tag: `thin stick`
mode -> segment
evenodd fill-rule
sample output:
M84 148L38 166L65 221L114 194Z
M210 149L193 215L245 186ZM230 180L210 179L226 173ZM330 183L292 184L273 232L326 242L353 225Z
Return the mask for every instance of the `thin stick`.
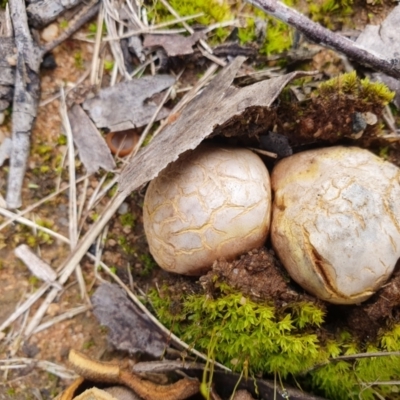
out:
M47 44L42 48L43 54L51 51L74 33L79 30L82 26L96 15L99 9L100 5L100 1L96 0L92 0L85 4L82 8L69 24L68 28L63 31L55 40Z
M5 227L14 222L15 222L18 217L30 212L42 204L52 199L63 192L69 188L69 184L66 185L66 186L47 196L23 210L18 212L19 213L15 214L12 213L13 217L9 217L9 219L0 225L0 231L4 229ZM87 175L78 179L77 179L76 183L79 183L88 177L90 175Z
M68 150L68 159L69 181L69 228L70 248L72 253L78 241L77 214L76 182L75 159L73 139L73 136L71 127L67 112L67 109L65 101L65 97L62 87L61 90L61 107L60 111L65 133L67 138ZM81 298L88 298L88 296L82 271L80 265L78 264L75 270L76 275L80 289Z
M25 368L29 365L34 365L61 378L66 379L76 379L77 375L72 371L60 365L47 361L31 359L32 358L11 358L13 359L1 360L0 359L0 363L20 363L18 364L14 364L13 368L16 368L17 365L21 365L20 368ZM6 366L0 366L0 369L10 369L11 365Z
M95 40L95 44L92 59L91 71L90 76L90 81L91 85L97 85L98 83L97 71L98 67L98 62L100 50L100 46L102 41L102 36L104 16L104 9L103 5L101 5L97 20L97 28Z
M82 305L67 311L61 315L57 316L46 322L38 326L33 332L33 334L35 334L48 328L62 321L73 318L74 317L91 309L91 306L86 305Z
M188 31L185 29L161 30L159 29L161 28L173 25L203 16L204 12L192 15L178 18L174 20L150 26L135 30L129 31L121 35L113 36L108 36L102 39L105 41L110 41L119 40L133 36L150 33L153 34L163 34L161 35L170 34L174 34Z
M28 298L29 299L19 307L1 324L0 328L0 332L7 328L18 318L30 308L48 289L50 285L46 283L46 284L42 285L39 289Z
M330 359L331 362L336 361L344 360L348 360L362 358L380 357L395 356L400 356L400 351L395 351L391 352L380 352L362 353L350 355L346 355L340 356Z
M63 267L63 271L58 280L61 285L65 283L89 248L99 234L123 202L125 198L124 193L120 193L115 196L106 209L101 217L92 227L80 241L74 251L65 262ZM48 294L46 298L39 308L30 322L25 332L26 337L31 335L38 325L45 314L49 305L53 302L59 292L53 288Z
M91 70L90 68L87 68L85 72L80 77L76 82L70 83L69 84L68 88L66 88L65 93L66 95L73 90L82 83L83 83L90 74ZM41 101L39 104L39 107L42 107L52 102L60 97L60 92L58 89L58 92Z
M17 214L3 208L0 208L0 214L6 217L14 219L14 220L32 228L35 228L44 232L61 241L61 242L69 244L70 243L68 239L64 236L48 228L39 225L24 217L22 217Z
M250 3L267 13L295 28L306 36L310 40L316 43L331 48L344 54L348 57L360 63L371 67L388 75L400 79L399 61L395 59L388 60L378 54L374 54L359 46L349 39L343 36L337 34L323 27L319 24L314 22L297 11L276 0L245 0Z

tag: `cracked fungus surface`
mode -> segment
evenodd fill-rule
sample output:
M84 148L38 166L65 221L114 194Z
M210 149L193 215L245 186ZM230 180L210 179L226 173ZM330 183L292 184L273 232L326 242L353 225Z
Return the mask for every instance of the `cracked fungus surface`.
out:
M175 162L171 164L155 179L151 182L146 193L143 211L144 226L151 253L159 265L167 271L190 275L199 275L210 269L214 261L222 258L230 260L243 253L263 245L268 234L270 222L271 194L269 174L261 159L249 150L236 148L223 148L204 144L195 150L184 154Z
M384 161L368 151L357 148L332 147L325 149L312 150L289 157L279 163L273 172L271 180L274 193L273 218L271 228L272 243L282 262L294 280L310 292L320 298L333 303L344 304L358 303L367 299L389 278L400 255L400 170L392 164Z

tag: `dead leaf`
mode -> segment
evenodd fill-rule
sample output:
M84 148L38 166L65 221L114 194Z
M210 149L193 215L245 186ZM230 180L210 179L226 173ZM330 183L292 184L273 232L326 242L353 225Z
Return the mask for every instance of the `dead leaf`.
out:
M143 46L148 48L151 47L162 47L166 52L168 56L175 56L191 54L193 53L193 45L205 36L204 32L198 31L187 37L180 35L176 34L166 35L159 35L151 34L145 35L144 39Z
M87 111L98 128L107 128L112 131L119 131L128 129L141 127L147 124L154 114L157 108L157 104L146 103L146 100L151 98L155 94L160 92L170 87L175 82L175 78L169 75L156 75L154 76L148 76L119 83L114 86L103 89L94 98L86 100L83 104L83 108ZM158 113L156 121L165 118L170 112L164 108Z
M127 195L140 186L154 178L170 163L176 160L180 154L188 150L196 148L202 141L216 130L221 133L223 127L227 131L238 128L237 120L241 122L240 127L242 134L247 134L246 129L254 133L256 128L265 130L265 120L258 117L262 115L268 116L271 105L289 81L308 73L300 72L293 72L289 74L256 83L250 86L239 89L235 88L231 84L244 60L244 57L237 57L231 64L220 72L203 91L200 95L190 102L174 122L169 125L147 146L143 148L121 174L119 190ZM246 125L250 120L252 125ZM249 118L242 118L246 114Z
M167 346L167 340L137 307L131 302L123 291L118 286L105 283L97 289L92 297L92 301L94 308L94 314L101 324L109 328L108 338L111 344L118 350L126 351L131 354L145 353L156 358L162 357Z
M78 150L80 159L85 166L88 173L91 174L95 172L101 167L108 171L112 170L116 167L115 162L107 145L104 139L99 132L90 119L80 106L76 104L68 111L68 116L72 131L74 142Z

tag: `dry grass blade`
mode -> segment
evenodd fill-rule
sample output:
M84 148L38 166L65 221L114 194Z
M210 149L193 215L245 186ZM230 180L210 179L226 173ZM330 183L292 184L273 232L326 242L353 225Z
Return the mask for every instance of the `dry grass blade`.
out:
M72 131L66 108L65 97L63 89L61 87L61 107L60 111L65 133L67 138L68 150L68 160L69 182L69 229L70 247L72 253L78 241L77 197L76 190L75 154ZM81 298L88 298L88 297L82 271L78 263L75 270L76 275L79 285Z
M63 379L76 379L77 375L72 371L58 364L52 362L46 361L40 361L28 358L11 358L13 359L0 360L0 364L4 363L9 365L0 366L0 370L14 369L21 368L26 368L27 366L34 365L43 370L59 377Z
M101 4L97 19L97 26L95 40L95 44L93 53L91 69L90 74L90 81L91 85L97 85L101 84L98 78L99 62L99 58L100 48L102 41L102 34L103 30L102 29L104 18L104 8Z
M116 36L108 36L102 39L106 42L111 41L125 39L134 36L148 33L157 34L173 34L187 32L187 29L174 29L164 30L160 29L163 28L194 19L201 17L205 14L203 13L195 14L183 17L180 17L176 19L162 23L149 26L148 27L144 26L140 29L129 31L120 35ZM229 26L233 24L233 20L228 22L219 24L212 25L210 30L225 26Z
M18 212L17 214L10 213L9 215L15 215L11 217L10 217L4 222L0 225L0 231L2 230L10 224L14 222L20 217L32 211L36 208L52 199L66 190L70 188L68 183L66 186L47 196L23 210ZM87 178L89 176L85 176L78 179L77 179L76 183L79 183ZM2 208L5 212L6 210L4 208L0 207L0 214Z
M24 313L29 310L32 305L36 303L44 294L49 288L51 286L48 284L44 284L24 302L21 306L17 307L17 308L0 326L0 332L6 329Z
M70 310L56 317L55 317L48 321L38 326L33 332L33 334L35 334L48 328L58 323L67 319L70 319L74 317L91 309L91 306L86 305L82 305L82 306L77 307Z

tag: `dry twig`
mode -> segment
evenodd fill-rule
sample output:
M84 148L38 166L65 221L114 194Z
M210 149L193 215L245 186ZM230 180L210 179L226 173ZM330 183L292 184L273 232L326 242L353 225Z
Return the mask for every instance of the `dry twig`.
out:
M314 42L328 47L340 52L352 59L362 64L373 68L395 78L400 78L399 59L386 59L378 54L374 54L359 46L349 39L333 32L314 22L297 11L276 0L245 0L259 8L265 12L292 26L305 35L309 39Z

